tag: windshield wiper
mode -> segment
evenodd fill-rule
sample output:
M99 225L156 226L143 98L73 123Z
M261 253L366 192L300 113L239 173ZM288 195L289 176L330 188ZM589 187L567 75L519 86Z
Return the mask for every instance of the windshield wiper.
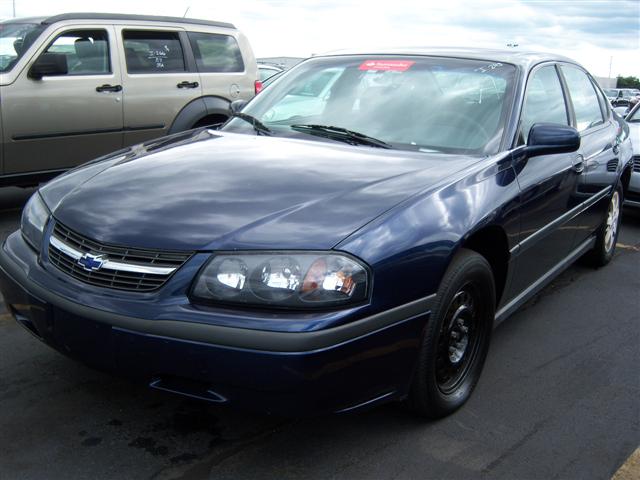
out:
M259 120L251 115L245 113L239 112L235 112L231 116L239 118L251 124L256 132L256 133L266 135L272 135L272 130L270 129Z
M380 148L391 149L391 145L383 141L370 136L341 127L312 124L295 124L290 126L291 129L302 132L348 143L354 145L365 145Z

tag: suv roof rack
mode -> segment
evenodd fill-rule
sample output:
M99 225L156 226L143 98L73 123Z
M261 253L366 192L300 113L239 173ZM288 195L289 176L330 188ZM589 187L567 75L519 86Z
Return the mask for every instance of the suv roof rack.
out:
M196 19L165 16L159 16L119 14L99 13L66 13L45 18L41 23L47 25L68 20L104 20L147 21L177 23L183 23L219 27L230 28L236 29L234 25L230 23L212 21Z

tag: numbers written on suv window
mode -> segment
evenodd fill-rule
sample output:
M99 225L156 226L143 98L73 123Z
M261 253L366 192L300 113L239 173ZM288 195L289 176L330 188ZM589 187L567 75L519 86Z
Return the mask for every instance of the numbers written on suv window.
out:
M186 70L184 56L178 32L140 31L124 30L123 35L126 63L128 73L165 73L182 72Z

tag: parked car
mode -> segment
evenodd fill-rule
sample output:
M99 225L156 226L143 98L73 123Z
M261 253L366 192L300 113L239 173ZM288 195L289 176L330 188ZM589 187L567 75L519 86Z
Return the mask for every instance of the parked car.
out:
M606 89L604 90L607 96L613 107L629 107L634 105L638 102L638 98L640 95L640 90L636 89L628 88L620 88L618 89Z
M634 207L640 207L640 103L636 103L635 107L627 114L626 119L633 147L633 169L630 180L629 190L625 199L625 204Z
M258 66L259 76L259 80L264 83L267 80L277 74L283 71L283 69L273 65L263 64L259 63Z
M238 99L249 99L254 95L258 77L256 61L246 37L231 24L181 18L107 14L66 14L45 18L26 18L0 22L0 133L2 144L0 150L0 185L34 184L90 159L133 144L200 126L224 122L229 117L229 102Z
M631 146L621 118L614 115L601 90L583 68L565 57L517 52L413 49L339 53L311 58L283 74L218 131L203 128L123 150L69 172L37 190L24 209L21 229L8 237L0 250L0 288L8 308L20 324L51 347L89 364L144 380L152 387L216 402L287 414L324 411L347 412L401 399L422 415L439 418L456 410L469 398L480 377L494 325L506 318L575 260L585 255L596 265L608 264L614 254L620 223L620 205L628 191L631 172ZM267 115L297 92L325 72L333 81L318 110L306 107L271 121Z

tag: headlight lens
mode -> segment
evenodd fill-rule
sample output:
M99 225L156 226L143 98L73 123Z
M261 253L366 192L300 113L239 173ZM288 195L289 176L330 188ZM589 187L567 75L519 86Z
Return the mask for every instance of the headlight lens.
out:
M216 254L199 274L192 290L192 297L195 302L216 303L227 303L285 308L318 308L360 303L367 299L370 282L368 269L358 261L346 255L332 252L246 252Z
M47 224L50 214L49 210L38 192L31 196L23 210L21 220L21 231L24 237L27 241L35 250L40 251L41 247L45 228Z

